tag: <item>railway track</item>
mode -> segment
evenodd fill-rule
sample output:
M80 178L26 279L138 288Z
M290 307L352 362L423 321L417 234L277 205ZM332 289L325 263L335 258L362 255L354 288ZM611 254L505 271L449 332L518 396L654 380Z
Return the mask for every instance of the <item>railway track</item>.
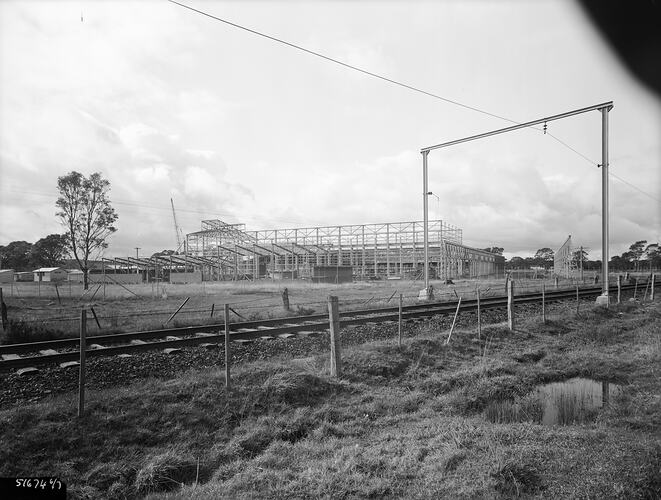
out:
M216 348L224 344L224 324L219 324L138 332L91 336L86 339L86 357L129 355L150 350L162 350L168 353L174 353L182 347L197 346ZM17 368L21 374L37 371L37 365L58 364L63 368L76 366L79 358L80 343L78 338L5 345L0 346L0 372ZM277 337L284 338L302 337L316 334L328 329L328 314L313 315L254 321L230 323L230 340L237 342L266 341ZM399 318L398 306L340 312L341 326L358 325L372 323L397 322ZM402 310L402 320L408 321L446 314L455 313L457 301L447 302L433 302L404 306ZM576 289L545 292L545 301L550 302L576 299ZM482 309L504 308L507 304L507 296L482 297L479 304ZM513 299L515 305L541 302L541 292L518 295ZM579 288L579 298L597 297L601 292L601 287ZM465 312L476 310L478 302L474 299L462 300L460 311ZM622 291L633 290L635 285L622 285ZM611 287L611 292L617 292L617 287Z

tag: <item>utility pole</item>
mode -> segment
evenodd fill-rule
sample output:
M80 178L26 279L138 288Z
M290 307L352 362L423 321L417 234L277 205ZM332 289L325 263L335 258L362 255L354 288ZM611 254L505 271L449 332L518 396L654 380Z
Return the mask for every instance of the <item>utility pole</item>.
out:
M563 119L576 115L597 110L601 112L602 120L602 220L602 295L597 298L597 304L607 307L609 302L608 291L609 236L608 191L608 114L613 107L613 101L603 103L554 115L515 125L426 147L420 150L422 155L423 191L423 199L425 262L425 286L428 286L428 203L427 199L428 187L428 153L433 150L488 137L542 124L546 127L547 122Z

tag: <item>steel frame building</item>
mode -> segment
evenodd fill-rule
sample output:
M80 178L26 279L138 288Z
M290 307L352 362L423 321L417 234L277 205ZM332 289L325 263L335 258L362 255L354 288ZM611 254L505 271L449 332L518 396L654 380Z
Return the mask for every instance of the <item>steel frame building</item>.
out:
M247 231L244 224L230 224L217 220L202 220L201 230L186 235L186 258L201 265L203 280L218 280L270 278L313 278L315 266L350 266L356 279L401 278L415 279L424 275L424 245L422 221L262 230ZM471 248L462 244L462 229L439 220L429 222L429 251L430 272L435 278L473 277L493 275L503 271L498 256L485 251Z

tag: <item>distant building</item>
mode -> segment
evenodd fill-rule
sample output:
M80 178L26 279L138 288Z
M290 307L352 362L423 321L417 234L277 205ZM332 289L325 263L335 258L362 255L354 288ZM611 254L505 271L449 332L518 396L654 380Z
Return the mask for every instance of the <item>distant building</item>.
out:
M84 273L79 269L66 269L67 275L67 281L77 283L83 283L83 281Z
M34 280L34 275L32 271L23 271L21 272L17 272L14 274L14 278L16 282L30 282Z
M43 281L46 282L52 282L67 281L67 271L62 268L58 267L50 267L48 268L40 268L33 271L34 279L35 282Z
M347 283L353 281L352 266L314 266L313 268L312 281L316 283Z
M4 269L0 270L0 283L10 283L14 281L14 274L15 274L13 269Z

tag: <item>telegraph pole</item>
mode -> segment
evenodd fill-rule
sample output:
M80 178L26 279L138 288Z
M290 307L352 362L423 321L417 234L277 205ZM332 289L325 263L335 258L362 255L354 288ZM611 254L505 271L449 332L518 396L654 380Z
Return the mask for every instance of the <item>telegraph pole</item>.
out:
M136 261L139 257L139 250L142 248L140 247L135 247L136 253ZM139 267L137 261L136 264L136 274L139 274Z

